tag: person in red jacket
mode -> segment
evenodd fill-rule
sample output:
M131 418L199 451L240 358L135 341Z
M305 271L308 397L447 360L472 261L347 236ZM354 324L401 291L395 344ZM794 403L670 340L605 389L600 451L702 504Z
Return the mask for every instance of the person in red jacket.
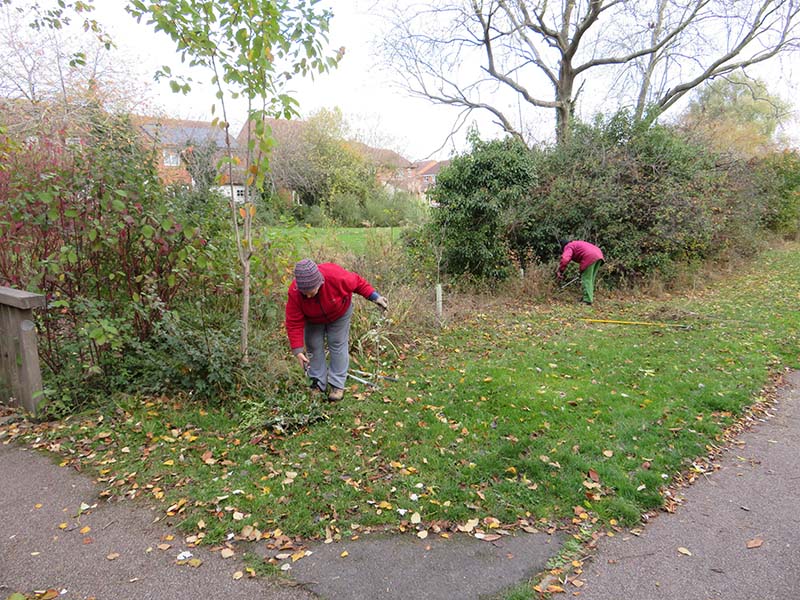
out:
M294 271L295 278L289 286L285 314L285 323L291 351L311 380L311 390L322 392L330 385L329 401L337 401L342 399L349 366L349 331L353 307L352 302L353 292L377 304L384 311L387 307L387 300L382 296L360 275L348 271L334 263L324 263L317 265L312 259L304 259L296 263ZM327 338L330 365L326 364L324 343Z
M604 261L604 256L600 248L588 242L579 240L569 241L562 238L559 242L562 254L557 272L557 277L560 281L570 261L578 262L583 293L582 302L591 305L593 300L595 281L597 271Z

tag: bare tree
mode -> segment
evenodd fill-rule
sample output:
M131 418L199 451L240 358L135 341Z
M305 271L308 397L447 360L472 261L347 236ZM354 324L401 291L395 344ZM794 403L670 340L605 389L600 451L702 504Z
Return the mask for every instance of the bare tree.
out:
M606 96L621 106L635 107L635 115L641 120L650 106L663 113L701 83L798 48L799 0L657 0L646 2L631 0L565 0L556 3L545 0L432 0L424 6L395 6L388 15L390 27L382 49L388 63L397 71L411 95L462 108L464 112L488 111L506 132L524 139L527 108L555 110L557 140L565 140L581 91L590 88L593 99ZM597 92L601 86L606 88L606 94Z
M0 64L0 98L39 107L39 114L53 113L65 122L75 117L89 101L111 112L129 112L146 102L148 95L134 73L130 60L121 57L92 31L85 31L82 27L65 25L58 27L30 27L39 14L32 8L20 9L4 4L0 7L0 48L4 57ZM30 121L27 126L34 129L38 124Z

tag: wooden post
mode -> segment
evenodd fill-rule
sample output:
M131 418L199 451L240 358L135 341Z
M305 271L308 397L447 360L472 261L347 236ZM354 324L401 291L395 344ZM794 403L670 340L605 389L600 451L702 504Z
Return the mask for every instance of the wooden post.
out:
M42 394L42 381L32 309L45 306L45 296L5 287L0 287L0 402L15 406L22 405L28 412L35 413Z

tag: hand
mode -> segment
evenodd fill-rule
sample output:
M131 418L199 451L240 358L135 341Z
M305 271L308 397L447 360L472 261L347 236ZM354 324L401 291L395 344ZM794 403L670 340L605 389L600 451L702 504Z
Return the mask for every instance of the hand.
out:
M556 276L558 281L564 280L563 279L564 275L563 274L561 271L557 271L557 272Z
M374 302L382 309L380 310L386 311L388 307L388 303L385 297L381 296L379 296Z
M310 361L302 351L295 356L300 364L301 368L305 371L307 371L310 365Z

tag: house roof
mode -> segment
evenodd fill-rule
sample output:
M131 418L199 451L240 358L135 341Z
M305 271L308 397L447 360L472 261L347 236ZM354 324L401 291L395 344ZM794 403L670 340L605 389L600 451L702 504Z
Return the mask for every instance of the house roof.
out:
M192 142L197 143L211 141L221 148L226 146L225 132L222 128L214 125L210 122L152 117L137 116L132 118L133 122L139 126L148 136L159 141L162 145L169 146L183 147ZM235 139L231 138L232 147L236 148L237 144Z

